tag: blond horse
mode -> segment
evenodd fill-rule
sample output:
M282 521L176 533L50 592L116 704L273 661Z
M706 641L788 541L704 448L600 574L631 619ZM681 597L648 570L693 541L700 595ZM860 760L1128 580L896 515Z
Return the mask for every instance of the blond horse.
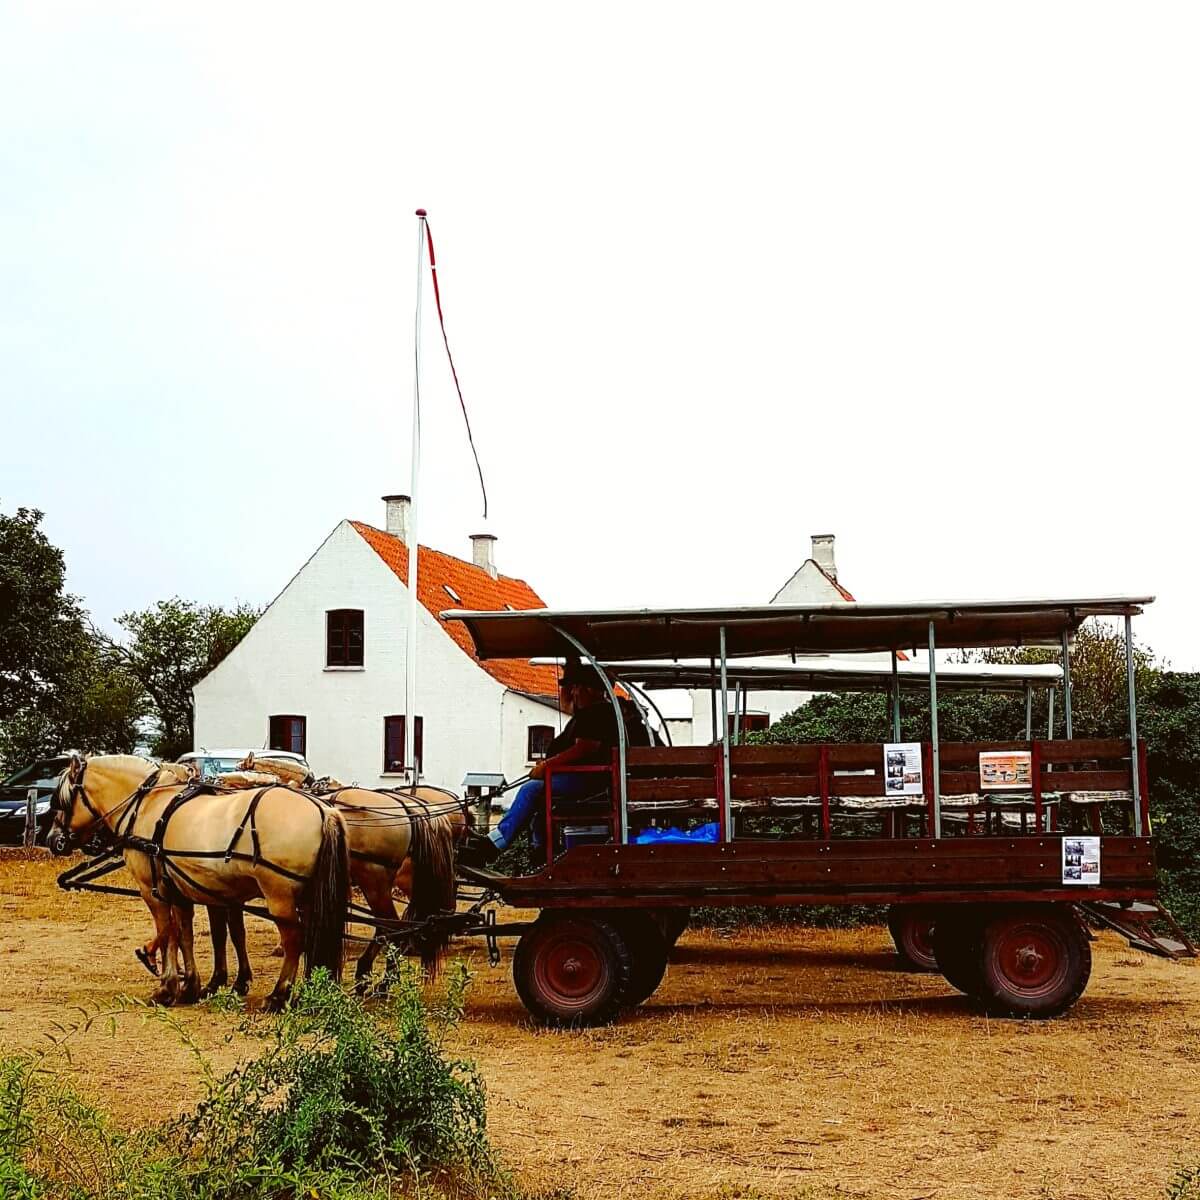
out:
M467 826L466 814L453 793L430 787L381 792L347 786L321 796L342 814L347 826L352 883L360 889L372 914L382 922L378 936L369 943L356 964L356 981L364 989L384 943L420 951L423 967L433 976L448 939L444 929L402 931L394 923L400 920L393 897L394 888L403 891L409 900L402 919L414 923L455 909L456 891L454 851ZM240 911L209 908L209 920L213 938L214 974L204 991L208 994L227 983L226 922L237 954L238 968L233 990L244 993L252 977ZM304 801L295 792L297 806Z
M274 1012L286 1004L303 951L308 971L323 966L340 978L343 936L349 895L349 853L345 821L336 809L308 796L303 807L296 804L296 793L280 786L192 797L174 803L191 779L185 767L156 764L136 756L107 756L88 759L74 754L57 788L55 825L66 845L83 843L103 826L111 833L154 919L159 942L166 947L164 973L152 1000L165 1004L194 1002L200 992L193 942L193 905L237 907L261 897L279 930L285 958L276 984L265 1004ZM176 964L176 949L182 952L184 973L181 979Z

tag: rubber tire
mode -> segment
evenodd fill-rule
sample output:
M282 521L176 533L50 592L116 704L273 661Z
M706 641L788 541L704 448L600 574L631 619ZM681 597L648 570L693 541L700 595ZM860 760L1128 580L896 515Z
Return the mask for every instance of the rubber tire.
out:
M672 907L648 910L661 931L668 947L673 948L687 928L690 922L691 909L687 907Z
M975 905L957 905L940 908L933 927L932 946L937 968L954 988L970 997L979 998L983 992L982 963L982 929L992 911Z
M932 906L896 904L889 907L887 922L902 969L915 972L937 972L939 968L931 946L936 910Z
M1060 1015L1076 1002L1088 983L1092 964L1091 945L1076 913L1067 905L1045 904L1006 907L995 912L982 930L981 949L982 998L989 1015L1045 1019ZM1030 976L1022 980L1016 973L1020 968L1017 956L1028 956ZM1049 974L1041 964L1049 958Z
M656 913L650 910L627 910L618 915L614 914L613 919L625 939L631 958L630 982L625 997L625 1006L632 1008L644 1003L659 987L666 973L670 946L658 922Z
M626 1002L632 971L630 951L624 935L610 919L590 914L545 913L519 939L513 958L514 985L524 1005L539 1023L553 1027L579 1028L610 1023ZM593 986L573 995L562 985L556 986L555 975L565 972L571 959L579 963L582 954L585 967L590 959L597 978Z

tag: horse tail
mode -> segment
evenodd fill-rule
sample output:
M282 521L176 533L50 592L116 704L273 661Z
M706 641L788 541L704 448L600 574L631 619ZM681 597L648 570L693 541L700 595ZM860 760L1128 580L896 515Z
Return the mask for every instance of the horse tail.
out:
M456 840L454 825L448 815L428 816L423 812L410 812L412 875L412 888L410 900L404 915L405 920L422 921L438 914L456 911L457 892L454 848ZM435 926L418 934L422 966L432 977L437 974L441 958L449 942L449 931L444 927Z
M307 974L320 967L325 967L336 980L341 978L344 939L350 893L350 857L345 823L341 813L334 808L323 806L320 841L312 872L304 887L302 906L304 914L304 951Z

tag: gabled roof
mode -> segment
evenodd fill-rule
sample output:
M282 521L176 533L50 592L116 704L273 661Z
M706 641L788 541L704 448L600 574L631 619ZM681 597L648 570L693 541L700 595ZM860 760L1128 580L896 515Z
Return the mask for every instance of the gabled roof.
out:
M440 621L440 612L451 606L486 611L545 609L545 603L525 581L501 575L494 579L485 569L423 545L419 549L418 598L424 607ZM533 696L548 698L557 707L557 668L549 665L534 665L526 659L498 659L480 660L467 628L459 622L440 622L447 635L485 671L507 688ZM407 545L397 537L361 522L351 521L351 525L401 581L407 585L408 573ZM447 590L452 588L459 600Z

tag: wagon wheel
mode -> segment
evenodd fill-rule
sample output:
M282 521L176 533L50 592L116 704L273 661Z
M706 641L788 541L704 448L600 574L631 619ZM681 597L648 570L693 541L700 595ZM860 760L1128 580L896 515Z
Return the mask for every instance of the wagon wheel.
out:
M631 957L630 979L624 1000L626 1007L637 1007L651 996L661 983L666 972L670 946L653 911L634 909L612 915L625 940Z
M662 933L668 948L674 947L683 933L689 927L691 908L683 907L670 907L650 910L652 916Z
M954 988L972 997L979 997L983 991L981 938L984 921L990 914L990 910L981 911L976 905L945 906L939 910L932 929L931 946L937 968Z
M936 972L939 968L934 954L932 941L936 910L929 906L897 904L890 906L888 914L888 926L903 969L920 972Z
M982 929L982 995L988 1011L996 1015L1046 1018L1060 1014L1074 1004L1085 988L1091 972L1091 949L1085 931L1072 910L1062 905L1030 905L998 911Z
M598 916L545 914L520 938L514 954L513 969L514 983L524 1005L540 1022L554 1026L588 1026L610 1022L625 1002L631 978L631 954L624 938L612 922Z

